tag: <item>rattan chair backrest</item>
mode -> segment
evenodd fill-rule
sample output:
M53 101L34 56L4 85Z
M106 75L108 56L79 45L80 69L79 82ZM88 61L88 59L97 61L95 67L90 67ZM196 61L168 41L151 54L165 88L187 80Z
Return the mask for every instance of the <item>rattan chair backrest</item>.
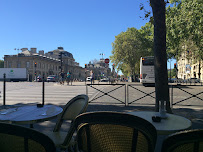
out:
M91 112L89 113L84 113L78 116L75 121L75 126L77 129L77 138L78 146L79 150L86 152L134 152L138 151L143 152L153 152L156 144L157 134L155 127L147 121L139 117L128 114L115 112Z
M82 95L78 95L70 100L65 106L63 109L63 111L59 117L53 131L56 132L60 131L60 129L64 120L70 120L72 121L66 137L61 145L61 146L66 147L70 142L75 131L74 125L74 121L77 116L82 113L86 111L88 105L88 101L89 99L87 95L81 94Z
M53 131L55 132L59 131L64 120L69 120L74 121L77 116L82 113L85 112L88 105L88 96L83 94L82 95L78 95L73 98L64 106L63 111L60 115L57 120L57 122Z
M52 140L47 136L35 130L21 126L10 124L4 123L0 123L0 151L3 152L54 152L56 151L55 146Z
M162 147L162 152L203 152L203 129L196 129L194 130L189 130L183 131L176 133L172 134L166 138L163 142Z

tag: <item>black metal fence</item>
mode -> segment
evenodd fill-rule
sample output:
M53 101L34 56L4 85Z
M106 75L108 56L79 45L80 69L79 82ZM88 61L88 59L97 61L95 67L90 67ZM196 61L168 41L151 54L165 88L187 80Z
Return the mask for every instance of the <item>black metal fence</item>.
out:
M105 99L104 102L109 100L112 99L118 103L124 104L127 105L126 98L126 85L124 84L86 84L86 93L88 96L88 87L92 88L93 89L98 91L98 93L93 97L94 98L90 100L89 103L94 102L96 102L97 99L109 97L111 99ZM118 97L118 93L114 93L117 91L121 92L120 93L122 92L124 96L124 99L123 97L121 98ZM121 91L120 90L120 89L124 89ZM98 88L95 86L99 86ZM101 87L101 86L105 86L105 87ZM103 89L105 88L105 90Z
M203 87L200 85L191 86L185 85L172 85L170 86L171 90L171 105L188 105L186 106L193 105L198 106L202 105L203 107Z
M97 95L96 95L88 102L96 102L97 98L104 102L111 99L105 99L107 96L119 103L123 104L126 106L132 104L140 104L151 105L155 105L156 100L155 93L155 87L144 87L139 84L87 84L86 87L86 93L88 96L88 87L92 89L94 89L98 91ZM171 106L176 105L182 105L193 106L191 105L198 106L203 106L203 89L202 85L182 85L172 84L174 85L169 85L169 91ZM101 86L99 88L95 87L97 86ZM118 90L122 88L123 90ZM123 91L123 95L121 92ZM110 93L114 92L114 94Z

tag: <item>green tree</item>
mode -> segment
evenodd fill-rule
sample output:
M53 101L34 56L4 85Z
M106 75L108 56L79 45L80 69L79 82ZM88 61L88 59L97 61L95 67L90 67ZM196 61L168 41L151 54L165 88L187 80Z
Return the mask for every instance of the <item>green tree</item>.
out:
M4 68L4 61L2 60L0 60L0 68Z
M171 78L175 78L176 76L176 71L173 67L173 69L169 69L168 72L168 77L169 79L171 75Z
M188 57L192 59L194 62L199 62L199 79L200 77L200 72L201 66L200 66L203 59L203 52L202 47L203 41L202 37L203 37L202 31L203 31L202 21L203 7L203 1L201 0L172 0L169 2L173 4L172 8L171 6L167 7L166 15L167 35L167 48L169 48L169 53L173 56L178 60L179 56L181 55L183 51L188 52L190 51L192 55Z
M131 75L135 78L136 73L139 73L139 65L140 57L143 56L152 55L152 49L153 43L151 39L149 39L149 32L151 35L149 25L146 25L149 27L142 27L142 29L138 30L135 28L128 28L126 32L122 32L118 35L115 37L115 41L112 44L113 49L112 52L112 56L110 56L111 62L115 64L118 68L120 70L121 70L124 75Z

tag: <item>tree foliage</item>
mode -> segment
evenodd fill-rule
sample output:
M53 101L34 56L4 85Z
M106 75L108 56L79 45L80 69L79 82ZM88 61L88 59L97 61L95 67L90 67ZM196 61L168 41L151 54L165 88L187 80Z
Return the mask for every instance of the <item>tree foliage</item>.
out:
M195 55L198 61L203 59L203 52L202 47L203 41L202 37L203 37L202 33L203 29L202 23L203 5L203 1L201 0L173 0L169 1L174 5L172 6L167 7L166 15L167 37L167 47L169 51L168 54L177 58L181 55L182 51L192 51L193 55Z
M115 37L115 41L112 44L113 49L112 52L112 56L110 56L111 62L115 64L119 70L121 70L124 75L134 75L135 77L135 73L139 73L139 64L140 58L141 56L145 56L152 55L153 39L152 37L153 33L150 24L147 24L139 30L135 28L128 28L126 32L122 32L118 35Z
M0 68L4 68L4 61L2 60L0 60Z
M174 68L169 70L168 71L168 78L171 78L169 77L174 78L176 77L176 69Z

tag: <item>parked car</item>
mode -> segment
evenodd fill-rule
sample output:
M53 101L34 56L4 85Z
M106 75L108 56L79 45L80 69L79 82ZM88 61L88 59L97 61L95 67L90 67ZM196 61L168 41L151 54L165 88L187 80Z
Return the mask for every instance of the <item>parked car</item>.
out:
M100 82L108 82L109 80L109 78L104 78L100 79Z
M49 75L47 78L47 82L54 82L58 81L58 77L55 75Z
M178 78L177 81L177 83L184 83L184 80L182 78Z
M196 78L190 78L185 81L188 83L200 83L200 79Z
M91 81L91 77L87 77L86 80L87 81Z

